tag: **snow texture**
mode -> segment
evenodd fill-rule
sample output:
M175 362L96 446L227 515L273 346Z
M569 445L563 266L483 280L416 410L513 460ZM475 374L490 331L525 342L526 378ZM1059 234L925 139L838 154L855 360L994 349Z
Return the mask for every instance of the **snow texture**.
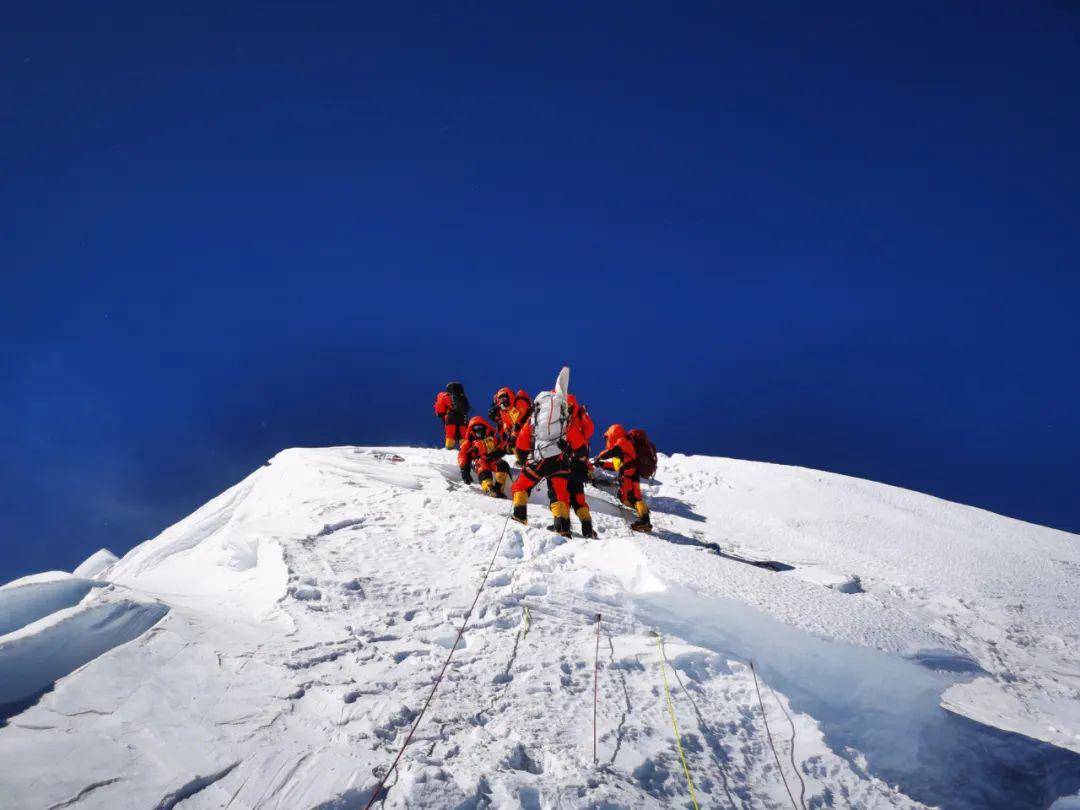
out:
M701 807L1077 807L1080 796L1080 538L896 488L804 469L707 457L665 456L645 494L653 506L654 535L634 534L610 493L589 488L599 540L553 536L541 491L531 501L529 528L507 522L508 505L460 483L452 454L433 449L345 447L286 451L186 519L116 561L104 549L71 574L29 577L0 589L0 763L0 797L13 808L357 808L366 805L425 701L491 559L494 567L437 694L379 802L385 808L689 808L689 794L668 712L656 631L662 634L680 739ZM596 762L593 758L594 670L597 674Z
M119 559L108 549L102 548L89 557L72 572L75 577L91 578L95 577L104 572Z
M164 604L112 598L106 595L99 599L92 599L75 607L65 608L0 638L0 671L4 676L0 683L0 704L12 703L49 687L57 679L70 673L109 650L139 636L157 622L169 610Z
M49 572L48 575L38 575L22 578L0 588L0 637L63 609L77 604L95 587L103 584L59 572Z

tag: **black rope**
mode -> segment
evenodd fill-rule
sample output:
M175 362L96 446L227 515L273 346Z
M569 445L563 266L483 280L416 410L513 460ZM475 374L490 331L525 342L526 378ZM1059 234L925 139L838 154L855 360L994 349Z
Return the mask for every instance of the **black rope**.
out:
M750 667L752 673L758 700L761 710L769 743L775 758L781 778L794 808L798 810L798 806L796 803L783 770L780 759L775 747L769 726L760 691L754 663L751 660Z
M714 738L718 737L709 727L704 718L692 694L686 688L682 681L677 668L672 663L670 665L683 692L689 699L697 716L700 727ZM720 762L720 771L724 790L731 807L735 810L736 806L729 788L726 763Z
M459 645L469 621L492 570L501 547L510 516L509 513L503 526L494 552L472 603L464 616L453 645L441 669L423 706L417 716L393 762L381 779L377 787L365 806L365 810L369 810L373 805L382 792L389 774L396 771L399 762L431 703L453 656Z
M620 720L619 726L616 730L616 744L610 760L608 764L613 764L619 753L623 740L625 724L633 709L629 691L626 682L625 675L621 668L617 670L623 691L626 703L626 707ZM608 630L607 635L609 643L611 669L615 669L615 654L612 635Z
M800 796L800 804L802 810L806 810L805 801L805 795L806 787L805 782L795 761L794 752L794 748L796 736L796 730L792 719L783 704L777 698L771 686L767 684L767 687L774 700L781 709L788 721L792 733L789 751L789 758L796 775L801 783Z

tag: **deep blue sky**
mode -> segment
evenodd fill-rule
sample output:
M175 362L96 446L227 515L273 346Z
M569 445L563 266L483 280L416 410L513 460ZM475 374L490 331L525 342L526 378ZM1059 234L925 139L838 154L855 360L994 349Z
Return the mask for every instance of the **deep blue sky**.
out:
M433 443L439 436L430 401L447 379L462 378L476 404L500 386L547 387L562 362L573 366L572 385L605 427L612 419L648 428L660 448L813 466L899 485L1078 532L1080 218L1080 10L1054 2L851 3L374 4L11 4L3 11L0 44L0 581L47 567L69 568L103 544L119 554L178 519L288 445Z

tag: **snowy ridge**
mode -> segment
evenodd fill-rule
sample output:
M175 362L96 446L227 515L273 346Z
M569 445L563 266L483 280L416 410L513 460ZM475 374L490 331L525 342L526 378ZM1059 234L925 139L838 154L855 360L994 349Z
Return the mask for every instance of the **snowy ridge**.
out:
M0 730L0 793L19 807L351 808L365 805L431 687L500 537L502 549L444 683L396 772L388 776L384 807L687 807L690 800L666 708L654 629L663 634L681 740L702 807L997 805L1042 807L1080 788L1080 634L1080 538L902 490L811 470L704 457L665 456L647 496L654 507L655 536L634 535L610 494L589 490L600 540L565 540L544 530L549 518L539 493L530 506L531 527L506 525L508 506L460 483L452 454L428 449L345 447L286 451L195 513L115 562L99 552L81 573L14 583L0 590L0 680L8 725ZM597 764L593 762L593 671L598 665ZM782 561L785 571L766 570L735 559ZM600 657L596 662L596 614L601 614ZM757 663L761 700L748 661Z
M118 561L118 558L108 550L103 548L99 550L89 557L72 572L73 576L77 577L92 578L102 574L110 567Z
M18 630L58 611L76 605L95 587L104 584L62 572L49 572L45 575L37 575L20 579L0 588L0 637Z

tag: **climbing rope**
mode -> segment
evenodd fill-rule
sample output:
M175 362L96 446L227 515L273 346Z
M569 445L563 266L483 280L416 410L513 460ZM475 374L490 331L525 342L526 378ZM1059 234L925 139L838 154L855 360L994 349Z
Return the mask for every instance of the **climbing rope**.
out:
M771 686L767 684L768 689L773 698L787 719L791 730L791 740L789 748L789 757L794 771L801 784L799 802L802 810L806 810L805 799L806 784L795 761L794 751L796 735L795 725L790 715L784 706L777 697Z
M626 720L629 715L633 710L630 694L626 684L626 680L624 672L620 669L617 670L626 705L623 715L616 730L616 743L609 764L614 764L617 757L623 741L623 732ZM610 630L606 632L609 644L610 656L609 660L611 668L615 668L615 653L613 639Z
M783 770L780 759L775 747L762 700L754 663L751 660L750 667L752 673L758 700L761 710L769 743L775 758L780 775L793 807L797 810L799 807L795 800Z
M695 810L699 810L699 805L697 801L695 788L681 742L681 735L679 730L666 674L667 666L667 661L660 633L654 631L661 659L661 671L668 709L674 732L677 749L688 785L691 798Z
M507 515L494 551L472 603L464 615L461 626L458 630L454 643L438 675L424 704L413 723L392 763L381 778L378 785L365 806L365 810L369 810L382 792L389 774L395 771L405 751L431 703L442 680L453 656L460 643L469 621L492 570L501 547L509 521L510 515Z
M510 516L508 515L473 600L464 616L451 648L420 711L417 715L394 759L365 805L365 810L370 810L376 802L384 804L390 790L399 780L398 765L431 704L462 638L492 571L503 541ZM682 768L687 782L691 800L695 810L701 810L683 746L667 675L667 668L671 666L680 687L690 700L704 732L707 726L695 700L683 683L678 671L667 659L661 634L654 630L661 662L661 672L667 707ZM789 751L791 763L803 787L797 804L785 774L769 727L754 663L749 661L758 701L762 714L769 744L793 808L805 810L805 785L794 759L795 730L793 720L773 693L774 698L787 718L793 732ZM602 617L598 612L595 616L596 632L594 659L593 757L595 767L598 761L598 699L599 645ZM535 607L523 603L523 622L514 645L527 635L531 627L531 614ZM724 790L730 804L734 809L735 803L730 791L723 763L720 764ZM621 508L617 511L623 516L629 530L630 522L629 515ZM388 787L387 780L392 771L396 779ZM551 615L561 621L573 624L564 617Z
M601 619L601 613L596 613L596 639L594 659L594 695L593 728L593 752L594 766L598 763L597 753L597 714L598 696L599 650Z
M710 729L703 716L691 692L687 690L681 679L678 669L673 665L671 665L672 670L683 692L689 699L693 707L698 720L699 726L704 734L709 734L715 738L716 734ZM733 810L737 810L735 803L729 788L726 763L720 762L720 772L722 779L722 785L729 803Z

